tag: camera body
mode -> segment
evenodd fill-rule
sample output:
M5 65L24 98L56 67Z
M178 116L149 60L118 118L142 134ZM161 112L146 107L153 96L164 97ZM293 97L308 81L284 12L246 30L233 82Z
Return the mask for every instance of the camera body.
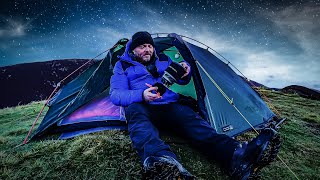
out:
M172 62L166 69L164 72L163 76L161 78L161 82L163 83L157 83L152 86L158 87L157 93L158 92L159 92L161 96L166 90L166 88L168 88L180 80L181 80L181 78L186 72L184 68L178 63L174 62Z

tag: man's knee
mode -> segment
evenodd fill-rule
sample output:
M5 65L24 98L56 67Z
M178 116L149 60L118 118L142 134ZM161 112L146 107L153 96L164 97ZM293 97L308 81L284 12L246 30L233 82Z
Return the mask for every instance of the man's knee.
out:
M146 113L147 111L145 105L144 105L140 103L133 103L131 104L125 108L125 113L126 117L131 117L136 113Z
M138 103L134 103L125 108L125 113L126 119L128 123L129 126L133 124L140 123L148 122L150 121L150 117L148 109L149 108L145 105L147 104Z

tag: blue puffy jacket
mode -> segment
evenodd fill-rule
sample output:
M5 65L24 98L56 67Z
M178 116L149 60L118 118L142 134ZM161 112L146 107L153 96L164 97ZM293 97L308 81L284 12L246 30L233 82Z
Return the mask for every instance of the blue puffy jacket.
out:
M143 93L145 89L149 88L146 83L153 85L157 82L161 82L161 78L164 73L165 69L169 66L172 61L169 57L167 61L159 61L159 59L156 55L156 52L153 53L156 58L155 63L160 77L156 78L151 75L143 64L132 60L128 52L131 40L126 44L126 49L124 53L120 58L120 59L115 65L113 72L114 73L110 81L110 97L113 104L120 106L127 106L133 103L139 102L143 102ZM162 96L163 97L147 103L154 104L166 104L172 102L176 102L180 96L178 94L168 89ZM191 78L191 72L189 75L184 78L177 84L183 85L187 84ZM128 64L130 64L130 66L124 70L121 61L124 61Z

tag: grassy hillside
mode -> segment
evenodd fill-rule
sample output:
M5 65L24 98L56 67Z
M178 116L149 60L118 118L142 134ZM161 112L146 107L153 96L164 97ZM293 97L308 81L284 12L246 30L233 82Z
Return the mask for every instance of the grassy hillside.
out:
M141 179L141 168L138 157L132 147L127 133L118 131L109 131L78 137L71 140L48 140L40 142L32 142L24 146L15 147L23 142L23 140L42 105L43 102L35 102L30 104L13 108L7 108L0 110L0 179L116 179ZM320 111L320 101L305 99L297 96L266 91L265 92L275 106L287 120L280 130L283 141L282 147L279 155L286 163L297 175L301 179L318 179L320 172ZM200 179L228 179L215 163L207 160L196 151L190 148L185 144L178 140L164 137L181 159L184 166ZM262 170L262 179L294 179L294 177L288 169L278 160Z

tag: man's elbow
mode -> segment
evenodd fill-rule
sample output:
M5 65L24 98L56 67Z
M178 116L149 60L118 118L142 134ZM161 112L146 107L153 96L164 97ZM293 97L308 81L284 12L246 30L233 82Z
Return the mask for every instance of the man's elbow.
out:
M121 106L121 102L119 96L118 96L113 93L110 94L110 99L113 104L117 106Z
M124 107L129 105L125 99L121 98L121 95L113 93L110 94L110 99L113 104L117 106L124 106Z

